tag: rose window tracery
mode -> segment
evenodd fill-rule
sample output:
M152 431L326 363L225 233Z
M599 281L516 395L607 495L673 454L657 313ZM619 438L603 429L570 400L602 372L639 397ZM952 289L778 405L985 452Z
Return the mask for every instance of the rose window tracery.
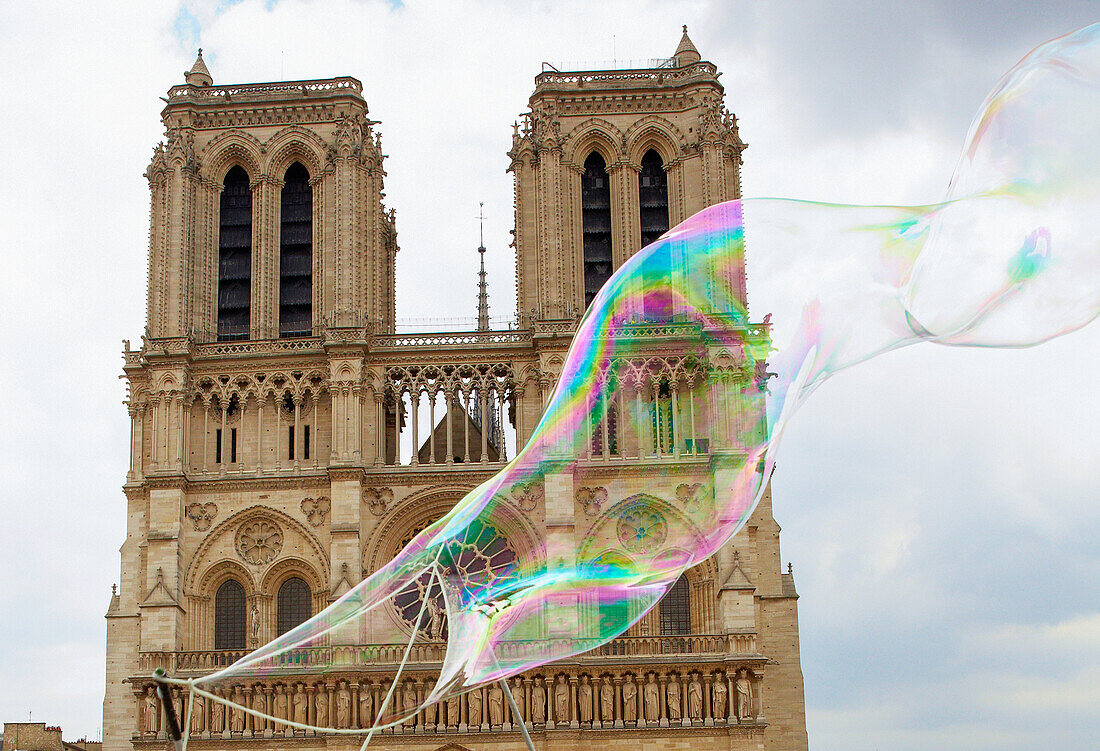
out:
M259 519L243 523L237 533L235 543L236 550L242 559L254 565L263 565L274 559L281 549L283 544L283 534L279 526L271 520L265 519Z
M636 504L623 511L617 524L617 537L625 548L631 551L645 554L653 551L660 547L667 537L668 531L667 521L661 513L643 504Z
M456 597L463 600L475 597L486 590L496 589L516 575L518 557L508 540L493 527L476 520L469 525L462 537L449 543L440 557L440 570L445 583L454 589ZM446 639L448 635L444 595L438 581L430 572L425 572L413 583L397 594L394 599L398 613L403 621L411 627L420 619L420 632L428 639ZM397 549L404 548L427 524L404 537ZM421 602L424 602L424 615L420 617Z

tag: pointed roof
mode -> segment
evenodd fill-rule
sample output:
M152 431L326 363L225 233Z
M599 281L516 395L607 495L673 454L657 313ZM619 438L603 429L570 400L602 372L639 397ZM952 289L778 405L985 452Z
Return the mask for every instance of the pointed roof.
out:
M198 86L208 86L212 85L212 77L202 57L202 48L199 48L196 60L190 70L185 73L185 79L186 83Z
M678 46L673 56L676 60L678 66L682 67L697 62L701 61L701 56L688 35L687 29L687 25L683 25L683 34Z

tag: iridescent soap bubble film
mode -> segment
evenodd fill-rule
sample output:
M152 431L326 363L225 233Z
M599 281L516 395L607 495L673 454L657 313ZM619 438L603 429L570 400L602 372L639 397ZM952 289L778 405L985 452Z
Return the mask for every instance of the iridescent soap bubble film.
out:
M924 206L855 206L764 198L718 204L688 219L627 261L603 287L581 321L551 399L529 442L506 467L413 537L399 553L319 614L223 670L184 683L197 698L241 706L233 687L256 679L332 676L377 660L373 626L382 613L396 613L409 626L409 646L397 660L435 643L442 663L429 683L392 683L366 701L362 728L336 728L334 719L312 713L298 726L343 733L365 733L402 721L457 695L555 660L598 649L643 617L686 570L719 551L743 527L767 487L785 425L805 398L835 373L882 353L919 342L972 347L1029 347L1086 325L1100 312L1100 258L1096 220L1100 213L1100 46L1097 24L1039 46L1002 78L976 115L943 202ZM508 532L524 528L529 511L541 519L541 545L520 552L504 542ZM245 706L244 710L283 726L294 723ZM747 267L752 298L745 299Z

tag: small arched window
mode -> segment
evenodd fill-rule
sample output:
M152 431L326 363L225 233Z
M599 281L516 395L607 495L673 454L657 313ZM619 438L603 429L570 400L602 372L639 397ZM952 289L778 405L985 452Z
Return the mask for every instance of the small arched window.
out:
M294 628L311 617L311 593L308 585L300 578L294 577L287 580L280 586L277 601L278 612L277 617L278 634L281 635Z
M611 218L609 177L604 159L594 151L585 161L581 180L582 202L583 263L585 307L589 306L599 290L611 275L612 271Z
M680 577L660 601L659 606L660 631L662 636L679 636L691 634L690 609L690 595L688 581L682 574Z
M312 188L309 182L309 173L301 163L294 162L285 174L281 197L280 232L280 270L279 329L280 337L309 336L312 332Z
M215 633L214 648L218 650L236 650L245 648L246 640L245 590L241 583L234 579L228 579L219 586L215 596L214 629Z
M242 167L234 166L226 175L220 199L217 333L219 341L249 338L250 316L251 259L252 233L252 197L249 176Z

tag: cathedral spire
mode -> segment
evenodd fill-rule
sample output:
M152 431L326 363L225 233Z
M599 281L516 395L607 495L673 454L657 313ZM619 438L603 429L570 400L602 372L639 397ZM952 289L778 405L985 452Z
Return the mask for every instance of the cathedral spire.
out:
M185 72L185 79L186 83L203 87L212 85L212 77L202 57L202 48L198 48L198 54L195 62L189 71Z
M488 297L485 264L484 260L486 249L484 245L483 224L484 220L483 211L484 202L479 202L480 242L478 249L480 256L479 289L478 300L478 331L489 331Z
M676 60L678 67L682 67L701 61L701 56L697 49L689 37L687 30L687 25L683 25L683 34L678 46L673 56Z

